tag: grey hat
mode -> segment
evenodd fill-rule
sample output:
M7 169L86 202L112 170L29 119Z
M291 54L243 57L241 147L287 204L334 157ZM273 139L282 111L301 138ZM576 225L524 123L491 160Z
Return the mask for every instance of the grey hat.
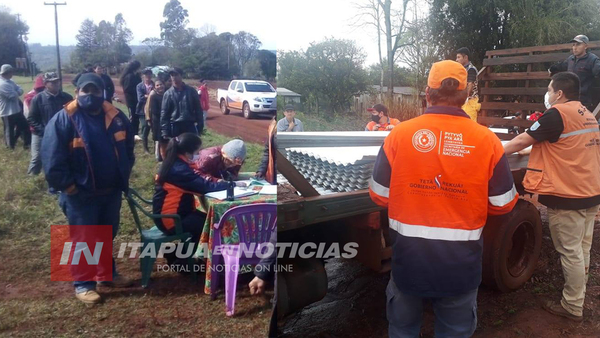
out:
M9 64L5 64L1 66L0 71L0 75L2 75L8 72L10 72L14 70L14 68Z
M285 111L295 111L295 107L293 105L289 104L285 106Z
M86 85L90 84L94 84L98 89L102 91L106 88L104 88L104 83L101 77L94 73L86 73L81 75L77 82L77 88L81 89L85 87Z
M43 75L43 79L44 83L56 81L60 79L57 73L55 72L47 72Z
M245 160L246 156L246 149L245 145L243 141L239 139L234 139L234 140L227 142L222 148L222 153L225 153L227 157L232 159L237 158L242 159L240 160Z
M589 42L589 38L587 36L583 35L578 35L574 37L570 42L576 42L588 44Z

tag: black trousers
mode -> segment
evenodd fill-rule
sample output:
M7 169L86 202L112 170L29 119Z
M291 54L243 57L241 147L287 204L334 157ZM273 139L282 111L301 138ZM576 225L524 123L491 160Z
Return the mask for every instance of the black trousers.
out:
M132 131L134 135L138 135L139 131L140 121L140 116L136 114L136 105L132 106L128 106L129 113L131 124Z
M8 116L2 117L4 128L4 137L5 145L11 149L15 149L16 142L19 137L22 137L24 144L24 148L27 149L31 146L31 133L26 119L23 113L19 113Z
M183 232L187 232L191 234L190 242L193 246L192 252L195 253L198 247L200 238L204 224L206 220L207 215L205 213L195 210L182 219L182 228ZM175 234L175 228L173 228L166 234ZM182 250L185 252L187 250Z

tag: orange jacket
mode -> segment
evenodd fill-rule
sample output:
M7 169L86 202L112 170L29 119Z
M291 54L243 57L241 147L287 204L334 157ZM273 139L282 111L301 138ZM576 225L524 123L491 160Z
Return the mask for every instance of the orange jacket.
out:
M516 203L518 198L507 159L500 141L493 132L471 120L461 108L434 106L427 109L425 114L396 126L385 140L377 159L370 184L370 195L374 202L389 209L389 227L398 234L395 241L392 274L397 285L401 291L425 296L440 297L459 294L475 289L481 281L482 232L488 214L498 215L510 212Z
M600 133L598 123L595 117L578 101L571 101L566 103L556 104L552 107L559 111L563 121L564 129L558 141L554 143L546 142L538 142L533 145L529 160L527 171L523 182L525 189L529 192L566 198L586 198L600 195Z
M388 131L387 127L391 125L391 126L395 126L401 123L398 119L390 118L388 116L388 122L383 124L379 124L373 121L369 122L366 126L365 131ZM379 126L376 130L375 127L376 125L380 125Z

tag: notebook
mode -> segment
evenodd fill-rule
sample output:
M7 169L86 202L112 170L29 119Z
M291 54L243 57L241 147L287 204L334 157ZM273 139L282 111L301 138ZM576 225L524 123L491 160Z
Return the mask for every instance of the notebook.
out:
M238 187L234 187L234 198L238 198L245 197L257 194L257 192ZM218 191L205 194L205 197L213 198L215 199L222 200L226 200L227 196L227 190L221 190L223 191Z
M259 194L264 195L276 195L277 193L277 185L264 185L260 191Z

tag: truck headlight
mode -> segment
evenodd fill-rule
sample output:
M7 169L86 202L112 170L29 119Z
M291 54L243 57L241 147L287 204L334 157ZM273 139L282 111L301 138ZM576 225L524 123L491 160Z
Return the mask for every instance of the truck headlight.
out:
M253 101L262 102L263 102L263 99L259 97L257 97L253 99L255 100Z

